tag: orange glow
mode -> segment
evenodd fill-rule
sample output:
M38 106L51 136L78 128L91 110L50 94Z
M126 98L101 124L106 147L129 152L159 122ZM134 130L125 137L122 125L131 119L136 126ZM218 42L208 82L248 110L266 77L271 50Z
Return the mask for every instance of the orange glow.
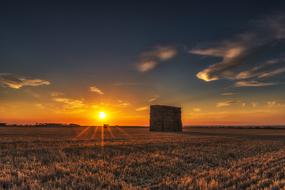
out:
M149 125L149 109L142 110L137 108L144 107L148 108L148 103L140 103L138 99L133 98L126 95L126 99L118 101L115 97L110 97L99 100L89 100L66 98L62 98L60 102L47 99L41 102L33 101L20 101L16 102L6 101L0 101L0 121L10 124L60 123L74 123L86 126L102 126L103 124L127 126L145 126ZM238 102L234 104L221 107L217 106L220 101L210 100L203 102L195 102L195 105L188 106L182 104L183 125L188 125L272 125L285 124L284 112L285 114L285 106L283 102L268 102L264 100L255 99L256 103L248 102L245 104Z

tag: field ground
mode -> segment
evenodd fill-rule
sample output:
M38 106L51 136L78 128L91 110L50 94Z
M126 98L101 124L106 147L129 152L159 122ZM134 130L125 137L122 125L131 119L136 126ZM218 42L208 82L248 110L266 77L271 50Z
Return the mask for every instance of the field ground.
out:
M118 127L102 129L98 127L66 128L23 128L1 127L0 132L0 189L140 189L270 189L274 190L285 189L285 130L255 129L186 128L183 133L167 133L149 132L147 128L128 128Z

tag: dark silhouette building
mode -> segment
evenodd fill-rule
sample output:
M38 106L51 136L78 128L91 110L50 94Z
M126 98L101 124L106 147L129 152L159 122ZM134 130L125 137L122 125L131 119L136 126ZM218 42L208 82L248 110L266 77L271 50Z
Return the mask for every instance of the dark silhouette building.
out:
M157 131L174 132L178 132L182 131L181 111L181 109L180 107L176 107L163 105L151 105L150 108L150 131Z

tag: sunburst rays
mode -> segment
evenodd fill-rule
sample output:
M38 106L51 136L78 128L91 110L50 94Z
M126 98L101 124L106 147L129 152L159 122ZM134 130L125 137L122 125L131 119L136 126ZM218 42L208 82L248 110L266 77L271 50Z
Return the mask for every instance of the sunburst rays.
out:
M107 127L107 132L110 134L111 138L115 138L115 137L112 131L112 127Z
M119 133L123 134L126 138L129 138L129 134L123 129L120 127L115 127L116 130L120 132Z
M75 135L77 136L72 139L78 139L83 137L81 136L85 136L88 131L90 128L91 127L86 127L77 135Z
M92 140L96 139L96 134L98 130L98 126L96 126L95 129L93 127L93 132L91 138Z
M114 140L117 138L115 137L124 136L125 138L129 138L130 136L124 129L120 127L102 126L98 126L90 127L91 126L83 128L79 132L73 139L74 140L78 140L82 139L87 140L91 140L99 143L99 145L102 149L103 151L106 141L110 140Z

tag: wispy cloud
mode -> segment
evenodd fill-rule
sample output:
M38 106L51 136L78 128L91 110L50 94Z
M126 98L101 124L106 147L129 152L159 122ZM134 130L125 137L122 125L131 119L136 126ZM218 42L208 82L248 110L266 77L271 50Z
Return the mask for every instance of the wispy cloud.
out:
M80 113L86 111L87 106L88 107L83 101L83 100L74 99L70 98L62 97L56 97L52 99L54 100L53 101L61 104L62 105L59 110L58 108L56 111L62 113Z
M274 76L279 75L283 73L285 73L285 67L281 68L280 68L267 72L265 72L259 75L258 78L269 78Z
M259 78L259 79L272 77L283 73L285 72L285 67L283 67L281 66L285 63L285 59L283 58L281 59L276 59L267 61L264 63L254 67L248 70L240 72L236 75L236 79L240 80L241 79Z
M143 60L145 61L141 61L138 66L139 71L144 72L154 69L159 63L159 62L152 60Z
M146 72L151 70L158 66L161 62L166 61L176 56L177 52L176 48L171 46L160 46L153 49L153 50L142 53L139 59L138 66L138 70L141 72Z
M219 63L214 64L203 70L197 73L198 78L208 82L211 81L219 80L221 78L226 78L231 77L231 75L233 74L225 72L229 69L235 67L240 64L240 62L232 61L234 60L240 56L245 50L245 48L243 44L227 42L225 42L220 45L221 47L202 49L194 49L189 51L190 53L200 55L209 56L213 56L222 57L223 61Z
M147 101L149 102L153 102L157 100L160 96L158 95L156 95L152 97Z
M254 107L254 108L258 106L258 103L254 102L251 102L252 107Z
M53 100L60 103L63 103L67 105L71 108L76 108L83 107L85 105L82 100L73 99L67 98L54 98Z
M117 108L118 107L125 108L130 106L131 104L128 102L122 100L118 100Z
M144 107L140 107L136 108L136 111L143 111L148 110L149 107L147 106L142 106Z
M39 109L45 109L45 106L44 105L40 103L36 103L35 106L36 107Z
M223 96L232 96L238 94L236 93L230 92L226 92L221 94Z
M167 60L173 58L177 53L177 51L175 47L169 46L159 46L153 49L153 50L142 53L141 58L156 58L160 60L161 61Z
M267 106L267 107L274 108L285 108L285 105L283 101L283 103L275 100L270 100L272 101L268 101L266 102Z
M52 93L51 91L50 96L54 97L58 97L64 95L64 93L55 91L53 92Z
M282 54L281 49L285 47L285 15L275 15L271 17L267 17L254 22L254 26L251 30L235 36L231 39L226 40L219 42L210 44L208 47L198 48L194 48L189 51L189 53L203 56L221 57L222 61L213 64L199 72L195 75L200 79L208 82L222 79L226 79L236 81L248 79L255 82L248 82L249 86L265 86L272 85L272 82L264 82L264 81L281 74L285 72L284 63L284 51ZM235 86L246 86L245 82L243 81L235 84ZM263 82L257 82L257 79L261 80ZM281 53L278 53L279 49Z
M225 59L223 60L228 60L234 58L238 56L243 52L244 48L240 45L238 45L234 43L232 44L228 42L224 42L224 44L222 44L226 47L220 47L204 49L194 49L189 51L190 53L200 55L207 56L222 57Z
M50 83L49 81L40 79L30 78L25 77L13 74L5 73L0 73L0 85L11 88L15 89L19 89L25 86L34 86L49 85Z
M270 86L278 84L276 83L264 82L254 81L238 81L235 83L235 87L257 87Z
M216 105L216 107L220 108L221 107L227 107L233 104L237 103L237 101L233 100L227 100L229 101L218 102Z
M199 108L193 108L193 111L196 112L201 112L201 109Z
M95 86L91 86L89 89L90 91L96 93L100 95L104 95L104 92L97 87Z
M277 103L276 101L268 101L267 104L269 107L272 107L278 104Z

